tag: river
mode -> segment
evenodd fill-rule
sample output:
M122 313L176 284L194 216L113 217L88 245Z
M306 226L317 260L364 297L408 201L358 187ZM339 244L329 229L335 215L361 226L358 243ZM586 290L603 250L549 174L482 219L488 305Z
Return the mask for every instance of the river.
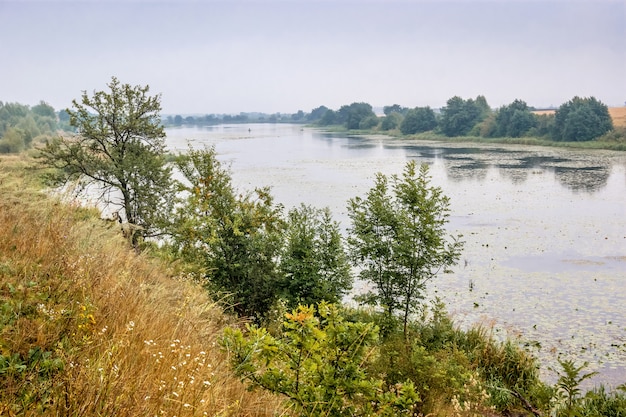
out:
M451 201L450 233L461 233L466 243L461 260L453 273L440 276L430 284L430 295L440 297L459 326L481 324L493 329L493 336L519 338L541 361L543 379L554 382L555 375L549 368L555 366L557 357L590 363L588 370L600 372L588 383L615 386L626 381L626 152L580 150L514 145L426 142L409 141L385 137L353 137L343 134L330 134L298 125L280 124L252 124L167 129L168 150L184 152L189 147L214 146L222 162L229 164L234 183L240 189L271 185L273 196L288 209L301 203L330 208L344 229L348 226L346 207L349 198L363 195L373 184L375 173L400 174L408 159L429 164L433 185L440 186Z

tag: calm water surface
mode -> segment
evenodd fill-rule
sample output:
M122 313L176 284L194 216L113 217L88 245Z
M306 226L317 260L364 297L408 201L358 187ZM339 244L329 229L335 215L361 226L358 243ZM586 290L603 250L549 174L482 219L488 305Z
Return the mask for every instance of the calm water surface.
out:
M400 174L407 160L413 159L430 165L433 185L441 186L451 201L450 233L462 233L467 244L454 274L440 275L430 286L432 294L441 297L459 325L485 324L493 327L495 336L520 337L541 360L544 379L554 381L554 373L547 368L554 366L558 354L581 363L588 360L591 369L600 372L591 383L603 383L613 386L626 382L626 152L584 151L510 145L450 144L405 141L382 137L363 138L328 134L296 125L255 124L251 125L223 125L205 128L167 129L169 150L185 151L190 143L195 148L214 145L221 160L230 164L234 182L240 189L270 185L277 201L289 208L304 203L331 209L344 228L348 225L346 203L349 198L363 195L373 184L375 173Z

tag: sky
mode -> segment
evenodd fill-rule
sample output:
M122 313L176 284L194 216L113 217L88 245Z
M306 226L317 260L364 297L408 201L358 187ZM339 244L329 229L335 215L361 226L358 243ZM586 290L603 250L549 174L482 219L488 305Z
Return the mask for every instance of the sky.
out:
M626 105L626 0L264 0L119 0L45 1L23 0L0 0L0 101L34 105L43 100L58 110L72 106L72 100L105 89L113 76L130 85L150 85L150 94L161 94L162 114L237 114L241 112L292 113L324 105L332 109L355 102L366 102L377 108L387 105L442 107L453 95L469 99L483 94L493 109L520 98L536 108L558 106L576 96L593 96L610 106Z

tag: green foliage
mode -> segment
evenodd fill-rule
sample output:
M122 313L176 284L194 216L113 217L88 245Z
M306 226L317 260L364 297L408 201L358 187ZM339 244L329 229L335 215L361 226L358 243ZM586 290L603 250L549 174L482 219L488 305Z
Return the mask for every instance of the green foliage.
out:
M310 113L306 116L306 120L309 122L316 122L320 120L325 114L329 109L325 106L322 105L314 109L312 109Z
M10 413L24 413L31 411L42 412L53 405L54 391L55 385L59 382L54 380L55 376L63 370L65 365L62 359L56 356L50 351L44 351L38 347L30 349L26 355L15 353L4 355L0 353L0 388L5 394L11 394L13 402L10 407Z
M375 128L379 123L380 121L376 115L371 115L362 119L359 123L359 124L358 128L362 130L366 130Z
M331 109L326 110L326 111L318 122L319 125L323 126L327 126L332 125L337 123L338 119L338 117L337 112Z
M400 126L400 129L403 134L412 134L419 133L435 129L437 126L437 120L434 111L429 107L416 107L416 108L409 110L406 114Z
M501 107L497 112L495 118L495 129L491 134L492 136L499 137L520 137L527 133L532 128L536 126L536 117L525 102L521 100L514 100L511 104Z
M362 268L360 274L361 279L374 284L374 290L361 298L369 304L381 306L389 317L401 311L405 335L410 315L419 311L426 283L457 262L463 244L458 236L448 238L445 228L449 214L449 200L439 187L430 186L428 166L424 164L418 168L414 160L406 164L402 177L392 176L391 181L382 173L377 174L374 187L370 189L364 198L356 197L349 201L348 214L352 222L348 239L349 251L354 265Z
M367 103L356 103L356 102L349 105L342 106L337 113L337 118L334 123L346 125L344 126L349 130L353 129L368 128L375 126L376 125L372 125L373 118L377 119L371 105ZM368 127L361 127L362 122Z
M4 136L0 140L0 153L18 153L22 151L26 148L26 144L24 140L25 134L19 128L11 127L5 131Z
M31 148L34 140L39 137L45 138L53 134L57 130L58 126L54 109L49 105L43 101L31 109L27 106L15 103L4 103L0 102L0 153L18 153L26 149Z
M342 312L337 306L321 303L316 314L314 308L301 306L286 317L280 337L273 336L264 329L248 325L245 336L241 330L227 329L222 344L229 354L234 371L253 388L261 388L286 396L292 405L296 414L304 416L368 416L372 415L391 416L411 414L413 406L419 399L411 383L399 384L391 390L385 390L381 381L368 374L364 364L371 353L371 346L377 339L377 329L372 323L349 322L344 319Z
M581 392L580 385L583 381L592 377L598 373L595 372L581 373L589 364L585 362L583 365L576 367L574 360L564 360L558 359L562 371L557 371L559 378L556 384L556 391L555 402L553 409L559 416L568 417L577 417L583 415L581 411L584 407Z
M525 407L514 393L521 393L538 407L546 405L551 394L539 380L536 360L514 343L502 343L495 340L482 328L462 330L455 326L440 301L435 301L430 308L424 308L421 315L409 323L407 338L398 330L389 331L379 347L380 352L370 364L372 374L382 374L386 384L391 386L399 381L411 380L421 395L416 409L423 415L450 415L445 413L446 407L452 407L458 415L476 415L492 406L502 411L511 411ZM366 316L361 312L356 314L359 320L377 323L385 316L375 313Z
M284 237L285 245L281 258L280 267L283 277L283 296L286 300L289 308L296 308L299 304L306 305L315 305L324 300L333 303L339 303L352 285L352 279L349 262L345 253L338 223L333 221L329 208L317 209L303 204L298 208L293 209L289 212L286 232Z
M602 103L593 97L586 98L574 97L573 99L561 105L557 110L555 114L553 135L553 139L559 141L587 141L592 140L600 136L613 129L613 124L607 106Z
M190 149L187 154L179 156L176 164L186 181L181 187L184 197L178 204L171 232L174 251L188 261L200 266L211 287L225 296L237 313L244 316L260 318L266 314L278 296L280 277L277 266L277 260L281 250L284 225L281 206L275 205L268 188L260 188L248 193L238 193L232 185L230 176L217 159L213 148L201 151Z
M439 123L440 130L447 136L451 137L467 135L477 123L481 121L489 114L490 110L485 98L482 96L478 96L475 101L471 99L465 100L460 97L456 96L449 99L446 105L442 110L442 116Z
M587 417L622 417L626 416L626 386L622 384L621 391L607 392L603 385L599 387L587 392L583 398L580 415Z
M171 170L166 164L164 154L165 146L164 141L165 133L160 121L160 96L148 96L149 87L122 85L114 76L109 86L111 92L97 91L90 97L84 91L81 102L73 101L73 110L68 110L71 125L79 131L76 137L59 137L47 144L41 152L42 164L57 169L47 178L55 185L75 181L80 184L79 191L84 191L89 185L94 185L98 191L100 201L123 212L121 216L130 226L128 236L134 247L143 239L158 235L161 231L165 215L164 208L168 206L171 195Z
M402 122L403 118L401 114L396 112L392 112L383 118L381 124L381 130L387 131L399 128Z
M402 116L406 114L406 113L409 109L398 104L394 104L390 106L384 106L383 109L385 116L389 116L392 114L396 113Z

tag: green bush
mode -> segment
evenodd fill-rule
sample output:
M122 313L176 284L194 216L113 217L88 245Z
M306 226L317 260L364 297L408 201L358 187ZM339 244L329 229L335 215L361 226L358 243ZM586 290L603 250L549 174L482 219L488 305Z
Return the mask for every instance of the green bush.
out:
M230 356L232 365L237 375L249 383L251 388L261 388L286 396L298 416L367 416L372 415L393 416L411 412L418 396L411 383L395 385L392 389L385 389L381 380L370 374L364 365L373 352L372 347L378 336L378 329L371 323L350 322L345 320L342 310L334 305L321 303L317 311L313 308L301 306L286 316L281 334L273 337L266 329L248 325L245 333L237 329L227 329L222 344Z

